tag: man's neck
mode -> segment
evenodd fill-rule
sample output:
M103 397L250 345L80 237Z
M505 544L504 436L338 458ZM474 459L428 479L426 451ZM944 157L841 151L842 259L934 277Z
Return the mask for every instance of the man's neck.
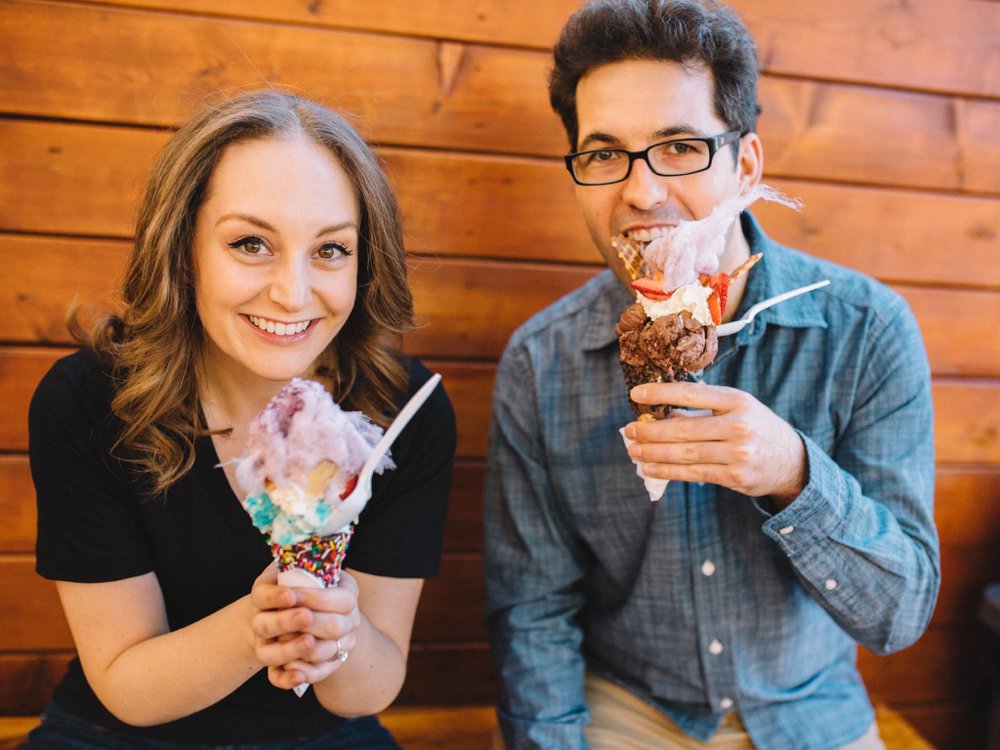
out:
M750 248L742 230L742 223L738 215L732 223L727 234L726 249L720 260L720 270L729 273L750 257ZM732 281L729 289L727 305L722 317L722 322L728 322L734 318L739 307L746 288L748 274L744 273Z

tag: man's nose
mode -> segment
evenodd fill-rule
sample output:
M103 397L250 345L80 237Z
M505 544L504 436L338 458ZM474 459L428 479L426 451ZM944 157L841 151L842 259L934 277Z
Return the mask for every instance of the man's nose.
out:
M664 202L669 194L667 178L656 175L650 168L647 162L642 159L635 159L632 165L631 172L624 182L622 196L624 201L630 205L640 210L650 210Z
M289 255L276 265L270 284L269 295L271 300L286 310L293 311L305 307L311 299L312 291L310 271L308 260L301 260Z

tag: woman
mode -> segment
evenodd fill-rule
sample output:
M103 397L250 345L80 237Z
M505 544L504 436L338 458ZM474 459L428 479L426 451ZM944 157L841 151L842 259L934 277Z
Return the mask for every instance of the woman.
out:
M153 171L140 213L123 291L124 314L96 327L83 350L56 363L32 399L29 449L39 508L37 571L56 582L78 653L27 747L178 747L239 744L254 747L397 748L373 715L392 703L404 680L410 633L423 578L436 574L455 439L454 417L444 390L438 389L392 448L397 468L375 479L373 496L356 529L339 588L310 590L279 587L269 548L242 508L229 460L241 454L251 419L293 376L324 382L343 408L362 411L383 427L430 375L422 365L399 354L392 344L413 323L395 195L371 151L343 119L313 102L269 89L237 96L198 115L172 138ZM289 689L302 682L313 684L301 699Z

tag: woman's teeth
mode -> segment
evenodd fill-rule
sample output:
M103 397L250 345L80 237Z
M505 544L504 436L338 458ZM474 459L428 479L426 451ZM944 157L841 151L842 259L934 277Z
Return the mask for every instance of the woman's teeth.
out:
M300 333L310 326L311 321L302 321L294 323L282 323L250 315L249 318L252 323L260 329L280 336Z

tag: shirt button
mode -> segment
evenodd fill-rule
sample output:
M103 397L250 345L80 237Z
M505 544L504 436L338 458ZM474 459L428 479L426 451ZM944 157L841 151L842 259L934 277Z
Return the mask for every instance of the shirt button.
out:
M713 655L718 655L722 653L724 649L723 644L717 640L713 640L709 646L709 652Z
M724 698L720 701L719 705L723 710L727 710L733 707L733 703L732 699L728 698Z
M701 567L701 571L704 576L712 576L716 570L716 566L711 560L707 560L703 562Z
M705 485L705 483L703 482L698 482L696 483L699 488L703 488Z
M794 526L787 526L779 529L779 534L783 535L787 535L791 534L794 530Z
M838 584L836 580L831 578L826 580L824 585L825 585L826 590L831 591L837 588Z

